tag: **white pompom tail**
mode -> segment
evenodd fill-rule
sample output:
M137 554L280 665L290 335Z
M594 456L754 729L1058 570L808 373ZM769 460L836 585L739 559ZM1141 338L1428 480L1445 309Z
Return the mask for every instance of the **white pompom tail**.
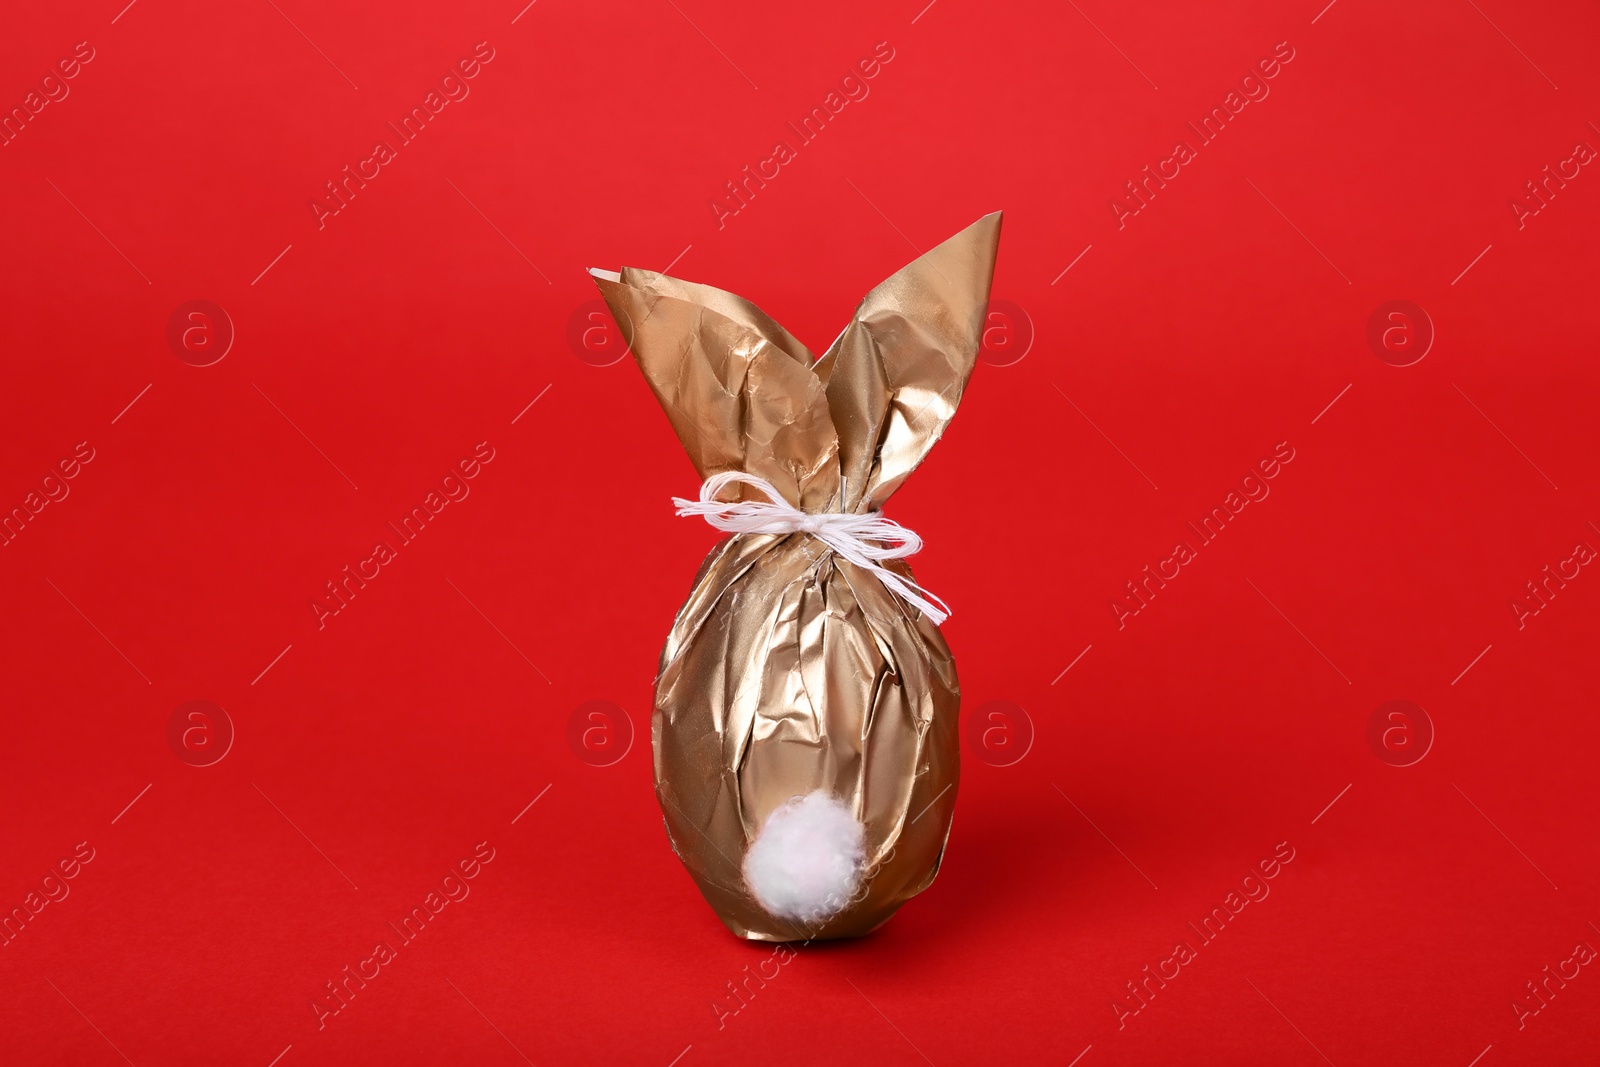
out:
M825 791L819 791L793 798L770 814L746 853L742 867L746 884L763 908L776 917L816 924L850 905L862 879L864 867L864 828L845 804Z

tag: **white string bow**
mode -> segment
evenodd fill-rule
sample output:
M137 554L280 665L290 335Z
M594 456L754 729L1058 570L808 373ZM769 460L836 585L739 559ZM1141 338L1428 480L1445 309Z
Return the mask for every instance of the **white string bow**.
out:
M921 551L922 541L916 533L875 513L808 513L791 506L769 481L737 470L713 475L702 484L698 501L672 497L679 517L700 516L717 529L730 533L779 534L802 532L819 539L838 555L875 575L889 590L926 615L936 625L942 624L952 613L940 598L877 562L907 557ZM716 498L725 487L740 483L752 486L768 497L769 502L752 501L726 502Z

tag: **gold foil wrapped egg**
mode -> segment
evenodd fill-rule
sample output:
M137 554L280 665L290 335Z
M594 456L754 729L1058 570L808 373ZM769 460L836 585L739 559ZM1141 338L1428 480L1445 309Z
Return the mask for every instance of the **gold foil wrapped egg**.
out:
M951 825L959 775L958 684L952 656L937 626L871 572L844 559L814 535L739 533L713 548L675 620L661 657L652 724L656 789L672 845L710 905L734 934L754 940L789 941L858 936L874 930L936 877ZM702 478L733 470L763 478L793 507L817 515L877 513L926 455L954 414L978 354L1000 228L995 212L940 244L872 290L821 360L756 306L728 292L646 271L592 272L613 314L631 335L633 354ZM734 485L732 499L763 500L751 487ZM910 571L897 559L884 565L909 579Z

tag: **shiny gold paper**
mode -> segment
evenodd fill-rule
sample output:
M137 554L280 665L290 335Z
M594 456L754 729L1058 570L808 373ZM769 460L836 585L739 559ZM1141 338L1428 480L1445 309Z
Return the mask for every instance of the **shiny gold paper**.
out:
M807 534L735 536L720 543L705 561L662 651L652 724L656 789L673 847L722 922L741 937L771 942L866 935L934 880L943 855L957 794L959 689L952 656L938 628L881 584ZM731 469L759 475L805 512L877 511L923 459L953 416L978 353L1000 228L995 212L942 243L873 289L821 360L761 310L733 294L640 269L595 274L601 293L631 339L635 357L702 478ZM865 826L866 876L850 903L814 928L767 914L745 888L740 866L747 847L774 808L817 789L840 797ZM740 499L764 499L745 485Z

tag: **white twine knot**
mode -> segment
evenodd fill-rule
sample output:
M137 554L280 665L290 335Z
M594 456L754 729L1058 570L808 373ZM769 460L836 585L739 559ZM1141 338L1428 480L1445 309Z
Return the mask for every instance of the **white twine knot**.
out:
M906 557L921 551L922 541L914 532L876 513L808 513L790 505L769 481L737 470L712 475L702 484L698 501L672 497L679 517L699 516L719 530L736 534L784 534L801 532L819 539L838 555L876 576L890 591L925 614L937 626L951 616L951 611L939 598L898 573L880 565L879 561ZM768 502L753 501L725 502L716 498L725 487L740 483L752 486L768 497Z

